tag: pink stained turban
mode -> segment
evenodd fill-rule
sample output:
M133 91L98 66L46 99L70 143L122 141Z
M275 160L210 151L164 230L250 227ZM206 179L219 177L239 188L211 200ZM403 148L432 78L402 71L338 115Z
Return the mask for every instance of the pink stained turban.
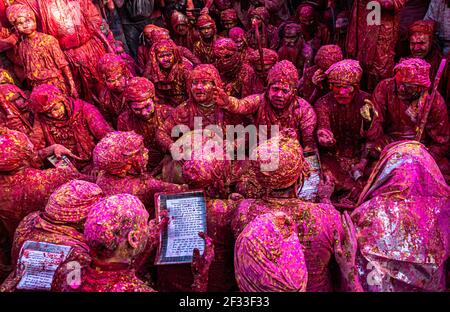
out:
M0 135L0 172L7 172L15 170L21 167L24 161L29 160L33 157L34 153L34 147L30 140L24 133L17 131L11 130L6 128L2 128Z
M97 67L98 72L102 75L108 76L115 75L120 73L128 77L132 76L131 72L130 72L128 64L118 55L114 53L108 53L103 55L99 61Z
M263 60L265 64L275 64L278 60L278 56L277 52L271 49L263 48ZM249 53L248 58L249 62L254 66L255 64L260 63L260 59L259 52L258 50L253 50L253 51Z
M347 83L353 85L359 85L360 81L362 77L363 71L358 61L350 59L346 59L336 63L329 67L325 74L327 75L329 83Z
M394 74L397 80L404 83L408 83L420 86L427 87L427 88L431 86L430 76L430 71L431 65L425 61L421 59L417 58L409 58L402 61L394 67Z
M100 187L96 184L80 180L73 180L61 186L52 193L45 208L45 215L55 221L59 221L73 223L77 223L85 219L92 205L98 202L102 198L103 193Z
M131 231L135 231L137 241L139 245L136 255L146 245L148 233L148 220L149 216L143 204L137 197L127 194L120 194L109 196L93 205L89 211L84 230L84 237L92 255L101 259L111 257L122 242L128 239L128 235Z
M60 89L53 85L48 84L44 84L38 86L33 89L30 98L30 102L32 109L35 113L41 113L46 111L50 108L50 104L54 103L58 99L65 101L65 96Z
M303 252L303 247L299 241L298 234L293 221L285 214L281 212L272 212L260 216L248 224L236 240L235 249L234 262L236 278L240 290L244 292L298 292L305 291L307 283L308 275Z
M234 27L229 30L229 38L233 40L234 41L243 38L245 39L245 32L242 28L238 27Z
M215 31L216 29L216 25L214 20L207 14L203 14L199 16L196 23L196 27L198 28L203 27L209 25L211 25Z
M216 87L222 88L223 83L221 79L218 71L214 65L208 64L201 64L197 66L190 72L190 73L188 81L188 91L191 87L193 79L208 79L213 81Z
M432 36L434 36L435 31L436 27L436 22L432 20L418 20L409 26L409 35L411 35L415 33L421 33L426 34Z
M262 143L256 148L253 151L251 155L252 163L258 182L264 187L271 189L283 189L292 185L301 177L303 169L304 163L303 151L297 139L282 135L280 136L274 137Z
M298 84L298 73L297 69L293 63L287 60L282 60L274 65L269 71L267 77L269 86L275 83L289 83L292 87L296 87Z
M222 22L227 21L237 21L238 19L237 13L235 9L226 9L220 13L220 18Z
M269 22L270 18L269 11L264 7L257 7L251 10L250 10L249 14L250 18L253 18L254 16L258 16L263 22L266 26Z
M143 137L133 131L123 132L115 131L107 134L95 147L93 153L93 160L94 164L99 170L103 170L107 172L112 173L123 168L128 165L131 165L135 156L142 153L142 147L144 146ZM144 163L146 160L144 155L141 155L142 167L145 167Z
M325 45L318 49L316 56L315 57L315 64L321 68L322 70L326 70L331 66L336 63L343 60L343 55L342 51L340 47L336 45Z
M124 97L127 102L136 101L141 101L145 100L149 98L155 98L155 88L153 83L147 79L142 77L134 77L129 80L124 92Z
M34 20L36 20L35 14L29 6L20 4L14 4L7 7L6 11L6 15L8 19L11 24L14 24L16 20L20 17L30 17Z

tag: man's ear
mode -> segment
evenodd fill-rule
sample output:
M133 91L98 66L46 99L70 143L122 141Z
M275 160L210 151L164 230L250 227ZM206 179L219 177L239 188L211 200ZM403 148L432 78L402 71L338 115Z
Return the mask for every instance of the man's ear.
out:
M136 231L130 231L127 238L128 238L128 242L132 248L137 249L139 246L139 240L138 235Z

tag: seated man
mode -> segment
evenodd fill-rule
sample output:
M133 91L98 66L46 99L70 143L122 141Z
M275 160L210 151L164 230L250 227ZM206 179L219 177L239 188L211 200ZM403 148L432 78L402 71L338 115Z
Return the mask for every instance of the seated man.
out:
M420 141L425 144L441 169L445 177L450 174L450 167L447 158L450 141L450 128L447 107L441 95L437 93L433 102L429 104L430 110L427 120L424 120L426 103L430 98L428 90L431 84L430 77L430 64L421 59L414 58L401 61L394 69L394 77L381 81L377 86L372 96L371 113L372 117L367 115L368 119L373 119L370 131L380 138L380 142L384 143L409 139L417 139L420 125L424 125L423 131Z
M132 75L128 65L121 57L115 54L109 53L103 56L99 61L98 66L98 72L102 80L103 85L99 94L99 107L102 114L108 122L115 127L117 123L118 116L123 112L125 108L123 96L125 88L128 82L132 77Z
M117 127L118 131L133 131L144 137L144 146L148 149L149 155L147 170L153 175L157 174L161 169L159 165L166 154L160 149L156 140L156 132L169 117L173 109L169 106L155 103L155 92L154 85L147 79L140 77L134 77L129 82L124 92L124 98L127 108L119 117Z
M25 217L16 229L12 250L12 263L17 266L18 259L22 247L26 241L44 242L71 247L70 253L64 263L60 264L52 280L52 286L51 291L62 291L66 292L75 289L78 285L70 285L70 280L67 275L68 271L67 264L72 261L77 261L82 268L88 266L91 261L89 254L89 249L84 240L82 230L89 211L92 205L101 200L103 196L102 190L95 184L79 180L73 180L57 188L52 194L43 212L34 212ZM17 268L0 287L1 291L15 291L22 276Z
M295 129L297 137L306 151L311 152L316 150L316 146L314 137L314 133L316 126L316 114L310 104L296 95L296 88L298 84L298 75L297 70L291 62L284 60L274 65L270 70L268 74L268 90L261 94L250 96L240 100L233 97L227 96L223 90L217 89L218 106L234 114L247 115L253 114L256 127L267 126L267 131L274 126L278 126L280 131L287 128Z
M117 194L109 197L93 206L89 213L85 224L84 237L89 248L92 259L91 265L83 271L80 291L87 292L155 292L152 288L137 277L132 263L143 251L147 243L151 229L148 222L148 214L143 205L137 197L127 194ZM204 292L208 283L209 268L214 257L212 240L201 232L200 236L206 240L205 250L201 258L197 248L193 251L194 258L191 266L194 277L191 290L200 292Z
M304 173L305 165L302 150L297 140L284 136L278 136L262 143L252 153L252 163L258 181L266 190L266 195L256 199L244 199L239 203L233 216L232 227L235 239L244 233L248 233L246 227L259 216L270 212L281 211L288 215L297 226L299 242L304 246L304 253L308 276L306 291L316 292L321 291L333 291L333 286L331 276L331 266L334 250L336 244L335 233L341 238L343 234L343 230L340 216L333 206L325 204L306 203L296 198L296 188ZM277 168L272 167L270 161L274 161L273 157L276 152L278 156ZM325 198L328 194L320 192ZM239 248L238 243L235 248Z
M109 132L113 130L95 106L79 99L70 98L65 95L57 88L51 85L42 85L35 88L30 97L30 103L35 114L35 118L33 130L30 139L38 150L55 143L61 144L66 147L79 158L74 162L77 169L86 173L90 172L92 168L91 164L92 152L96 143L104 137Z
M331 66L325 73L328 78L329 87L331 91L316 102L315 107L318 122L317 131L318 142L321 147L321 162L323 171L329 173L336 184L333 202L347 199L357 201L357 195L362 189L365 180L364 173L368 163L370 134L367 130L370 126L370 122L365 121L359 112L365 104L365 100L370 98L369 94L360 90L360 83L363 72L358 61L348 59L338 62Z

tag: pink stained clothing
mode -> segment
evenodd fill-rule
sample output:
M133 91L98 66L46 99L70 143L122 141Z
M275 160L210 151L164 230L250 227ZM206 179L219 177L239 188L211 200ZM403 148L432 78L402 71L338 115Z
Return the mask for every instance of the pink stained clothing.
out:
M15 2L18 3L28 5L37 16L38 31L51 35L57 39L71 67L79 93L89 100L95 98L96 88L99 81L99 76L96 67L99 60L106 52L105 47L102 42L98 37L100 32L100 26L103 22L99 11L90 0L20 0Z
M360 62L368 79L369 90L372 91L378 82L391 76L394 65L395 49L397 43L400 25L400 11L404 7L407 0L400 0L384 1L381 5L381 19L379 24L368 25L368 19L372 22L374 17L373 10L367 10L366 7L370 1L368 0L355 0L353 4L352 15L350 21L347 39L346 48L348 54L347 58L357 58Z
M90 266L81 272L83 272L83 279L82 284L78 291L85 292L156 292L152 288L136 277L135 270L125 267L120 268L112 267L100 267Z
M91 261L89 254L89 247L84 243L83 234L68 225L60 225L46 220L43 212L33 212L24 218L16 229L12 250L12 263L17 264L19 254L24 242L29 241L44 242L61 245L69 246L72 248L68 257L59 267L55 273L52 284L52 291L62 291L66 292L76 290L67 283L67 277L66 264L72 261L77 261L83 267L87 267ZM20 277L14 271L1 286L3 291L15 291Z
M52 36L43 33L37 32L35 38L26 38L19 43L17 50L20 60L24 67L25 73L32 87L42 84L50 83L60 88L65 93L69 92L70 87L64 77L62 71L63 68L69 65L67 60L61 49L57 40Z
M303 99L295 96L291 103L281 114L276 114L265 94L260 94L247 97L240 100L229 96L229 105L224 108L234 114L243 115L248 115L253 114L256 127L267 126L268 131L273 126L278 125L280 131L286 128L295 129L304 149L315 149L314 132L316 128L317 119L316 114L310 104Z
M339 213L332 205L310 203L291 198L266 198L264 199L246 199L240 202L236 208L232 223L232 228L235 239L242 232L249 223L259 216L269 212L277 211L281 211L289 215L298 226L299 238L300 243L304 246L304 252L308 274L308 282L306 291L311 292L327 292L333 290L333 286L330 273L330 264L332 260L334 252L334 231L337 231L339 235L342 235L343 231Z
M386 147L365 188L358 201L359 206L352 214L352 219L357 231L359 253L358 266L364 288L368 291L445 291L445 261L449 258L450 250L449 230L450 222L450 187L446 184L441 172L433 159L422 144L414 141L400 141Z
M214 259L210 267L207 292L227 292L236 289L233 266L233 235L231 231L231 216L235 207L233 201L215 200L211 199L207 201L207 211L206 215L207 223L207 234L213 239L214 245ZM157 280L158 290L163 291L191 291L191 286L193 282L193 278L190 264L178 264L176 265L165 265L157 267Z
M105 120L96 107L84 101L68 98L68 103L66 107L69 117L67 120L57 121L47 118L41 114L36 114L34 126L30 139L38 150L56 143L63 145L83 160L79 161L74 160L75 165L79 170L85 167L91 162L92 152L97 142L103 138L107 133L112 131L111 127Z
M117 127L118 131L134 131L144 137L144 145L149 151L149 159L147 167L149 171L155 169L161 162L166 154L159 149L156 139L156 133L157 131L169 117L173 109L173 108L167 105L163 105L155 104L155 110L150 120L145 121L137 116L130 110L125 111L118 117Z
M235 254L234 258L235 274L237 282L241 291L246 292L296 292L305 291L307 284L308 274L303 253L303 247L300 243L298 235L293 222L285 213L268 213L258 217L245 227L243 231L238 237L235 246Z
M154 195L159 192L182 192L187 190L185 186L164 182L152 177L147 173L137 176L128 175L124 177L121 177L104 172L101 172L97 179L96 184L100 186L105 195L115 195L124 193L134 195L140 199L153 219L154 215Z
M416 132L417 122L413 122L406 112L408 108L407 104L399 99L396 93L395 78L390 78L380 82L375 89L372 95L374 104L380 116L374 119L371 127L368 131L372 137L380 137L384 134L389 142L415 138ZM450 129L446 104L441 95L437 94L435 102L431 104L431 108L423 136L422 141L429 149L431 153L438 163L440 159L446 157L449 149L450 139ZM419 112L417 119L420 120L421 115Z
M79 174L72 171L58 168L43 170L36 169L29 167L15 173L6 173L2 172L0 176L0 190L2 200L0 204L0 218L4 224L12 239L15 230L19 223L25 216L34 211L43 210L51 193L59 186L75 178L79 177Z

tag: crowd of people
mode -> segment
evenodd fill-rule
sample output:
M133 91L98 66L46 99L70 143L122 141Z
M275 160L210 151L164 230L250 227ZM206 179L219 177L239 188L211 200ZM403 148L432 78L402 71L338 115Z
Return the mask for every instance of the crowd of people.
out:
M29 241L68 246L70 252L51 277L51 292L132 292L175 291L220 292L441 291L450 290L450 64L450 0L285 0L0 0L0 292L25 291L20 285L24 272L21 260L24 244ZM205 243L204 253L194 248L192 264L154 265L160 236L170 222L169 214L157 212L155 193L179 193L200 189L205 192L207 231L198 233ZM248 136L228 138L221 151L243 152L242 158L219 158L211 148L210 139L228 132L229 126L254 127L259 130L255 143ZM310 200L298 196L314 172L310 157L317 159L320 179ZM200 131L202 139L194 148L181 151L187 158L179 159L181 142L189 142ZM266 154L276 150L277 166L265 171ZM73 279L74 262L79 265L80 279Z

